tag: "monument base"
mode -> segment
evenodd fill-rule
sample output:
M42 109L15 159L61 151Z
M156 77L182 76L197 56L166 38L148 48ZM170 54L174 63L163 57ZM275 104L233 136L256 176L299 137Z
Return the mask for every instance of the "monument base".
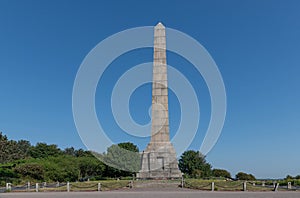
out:
M145 150L142 154L141 161L141 170L137 174L137 178L144 179L170 179L181 178L182 174L178 167L178 163L176 158L176 154L175 150L173 146L170 142L150 142Z

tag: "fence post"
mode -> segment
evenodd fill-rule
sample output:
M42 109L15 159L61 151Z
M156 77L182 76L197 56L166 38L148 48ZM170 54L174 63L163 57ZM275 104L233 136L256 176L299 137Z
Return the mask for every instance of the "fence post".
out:
M7 191L11 191L11 183L6 183L6 189Z
M214 182L212 182L211 185L211 191L214 191Z
M246 180L243 184L243 191L247 191L247 183Z
M275 192L278 191L279 183L276 183L274 190Z
M67 192L70 192L70 184L71 183L67 182Z
M101 183L98 183L98 191L101 191Z
M39 190L39 183L36 183L36 192L40 191Z
M292 187L291 182L288 182L287 187L287 189L292 189Z

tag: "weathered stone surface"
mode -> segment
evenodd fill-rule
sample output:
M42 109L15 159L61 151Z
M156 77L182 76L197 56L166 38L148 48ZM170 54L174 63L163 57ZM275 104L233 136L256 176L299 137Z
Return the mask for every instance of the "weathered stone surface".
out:
M141 160L141 169L137 175L138 178L177 178L181 177L181 173L178 167L178 163L176 157L176 153L174 148L170 141L169 132L169 124L168 101L167 73L166 56L166 40L165 27L159 22L154 29L154 51L153 72L152 95L152 118L151 137L151 141L143 152Z

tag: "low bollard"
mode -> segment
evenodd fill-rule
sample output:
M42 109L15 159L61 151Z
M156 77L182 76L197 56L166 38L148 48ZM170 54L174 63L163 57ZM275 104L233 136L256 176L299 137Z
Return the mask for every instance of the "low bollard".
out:
M263 181L262 184L263 187L265 187L265 181Z
M11 191L11 183L6 183L6 189L7 191Z
M131 181L129 181L128 186L130 188L134 187L133 186L133 182Z
M98 191L101 191L101 183L98 183Z
M247 191L247 182L244 182L243 185L243 191Z
M213 186L215 186L213 181L211 184L211 191L214 191L215 187Z
M36 190L35 188L36 192L39 192L39 185L40 184L36 183Z
M276 191L274 192L278 191L279 183L277 183L276 182L275 187L273 191Z
M287 189L292 189L292 187L291 182L288 182Z
M67 182L67 192L70 192L70 184L71 183Z

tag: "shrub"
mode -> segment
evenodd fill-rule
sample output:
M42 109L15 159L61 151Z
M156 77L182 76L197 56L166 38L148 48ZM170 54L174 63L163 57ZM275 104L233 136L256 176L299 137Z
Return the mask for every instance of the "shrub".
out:
M21 164L15 167L14 171L19 174L23 177L29 177L38 180L40 180L44 179L44 167L39 164L35 163L29 163L27 164Z

